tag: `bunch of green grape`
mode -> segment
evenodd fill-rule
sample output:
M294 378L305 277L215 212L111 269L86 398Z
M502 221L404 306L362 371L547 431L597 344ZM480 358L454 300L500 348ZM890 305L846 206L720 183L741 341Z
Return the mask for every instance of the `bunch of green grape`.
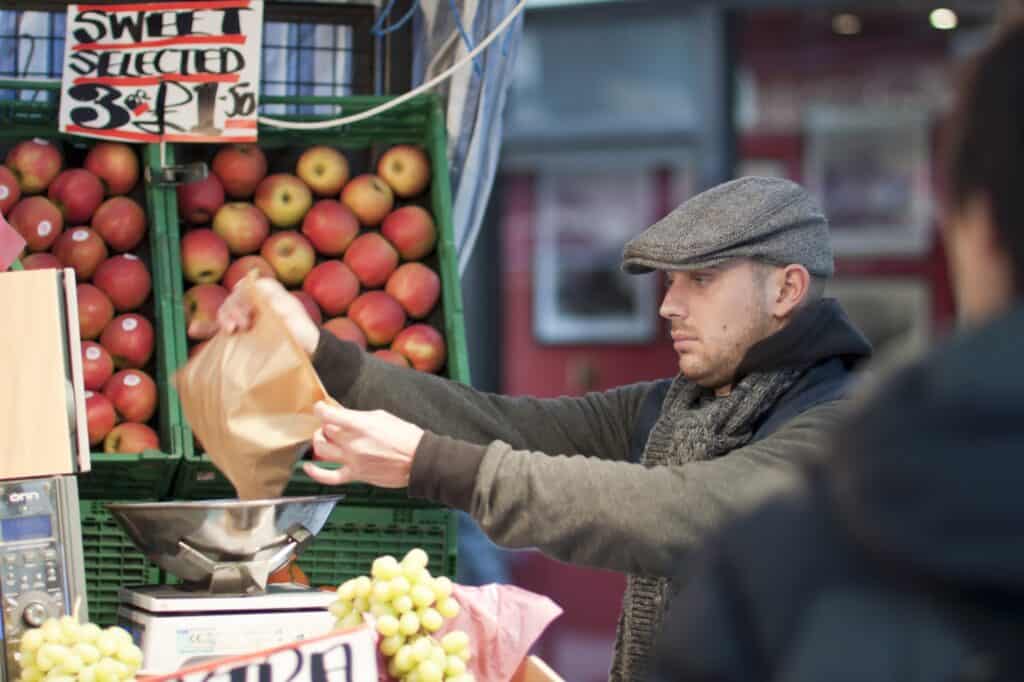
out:
M18 657L21 682L117 682L133 680L143 661L142 651L135 645L128 631L118 627L101 628L93 623L82 624L69 615L59 618L50 618L39 627L25 631L21 639Z
M451 631L439 640L431 635L443 627L445 620L453 618L459 613L459 604L452 596L453 587L449 578L432 576L427 568L428 556L424 550L417 548L408 552L400 563L393 555L381 556L373 562L371 576L362 576L347 581L338 588L338 600L330 606L330 611L337 619L336 628L345 629L358 626L363 622L363 613L372 613L380 638L379 649L388 659L388 671L390 676L403 682L474 682L474 676L467 671L467 663L471 657L469 636L463 631Z

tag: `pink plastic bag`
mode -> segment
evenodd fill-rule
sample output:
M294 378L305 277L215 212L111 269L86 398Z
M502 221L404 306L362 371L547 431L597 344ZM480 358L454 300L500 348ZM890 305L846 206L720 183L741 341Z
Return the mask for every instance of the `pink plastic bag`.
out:
M461 607L458 615L432 636L439 641L448 631L463 630L469 635L473 655L466 667L478 682L509 682L534 644L551 622L562 613L562 609L549 598L511 585L490 584L480 587L454 585L453 595ZM379 681L386 682L394 681L387 673L387 660L379 654Z

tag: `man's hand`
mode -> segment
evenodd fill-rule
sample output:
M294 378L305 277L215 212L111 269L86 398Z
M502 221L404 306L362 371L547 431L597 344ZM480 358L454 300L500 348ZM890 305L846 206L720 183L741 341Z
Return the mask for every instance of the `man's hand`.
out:
M413 457L423 435L424 430L383 410L357 411L320 402L316 406L316 414L324 424L313 437L313 449L318 458L344 465L335 471L327 470L310 463L304 465L305 472L313 479L326 485L338 485L354 481L359 481L386 488L400 488L408 485Z
M316 349L319 338L319 329L309 316L301 302L287 291L279 281L269 278L259 278L254 283L271 308L282 320L295 339L308 355L312 356ZM220 328L229 334L247 330L252 324L255 312L253 305L243 294L240 288L236 288L223 303L218 312L218 323Z

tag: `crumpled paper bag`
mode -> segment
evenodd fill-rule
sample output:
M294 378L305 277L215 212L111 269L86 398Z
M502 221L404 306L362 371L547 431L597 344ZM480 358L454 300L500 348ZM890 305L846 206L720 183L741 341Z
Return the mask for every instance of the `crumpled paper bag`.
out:
M490 584L479 587L454 584L453 596L460 605L459 614L431 637L439 640L450 631L461 630L469 634L472 656L467 665L467 671L473 674L477 682L510 682L535 643L547 627L564 611L550 598L511 585ZM387 659L378 651L378 682L394 682L387 672ZM372 614L364 614L364 619L372 623Z
M246 278L237 285L253 304L256 313L250 330L233 334L218 332L174 377L186 419L214 464L232 483L240 499L262 499L280 496L289 480L303 444L311 439L320 424L313 411L315 403L329 398L308 357L254 285L255 278Z

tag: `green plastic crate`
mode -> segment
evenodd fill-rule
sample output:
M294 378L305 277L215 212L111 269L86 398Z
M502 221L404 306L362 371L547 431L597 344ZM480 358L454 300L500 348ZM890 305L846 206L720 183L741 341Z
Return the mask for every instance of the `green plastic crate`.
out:
M302 149L321 143L344 150L350 162L352 176L373 169L380 154L394 144L407 143L422 145L431 156L432 179L426 207L434 217L439 231L436 252L425 261L438 271L442 282L441 303L426 322L444 329L448 358L444 374L451 379L469 383L469 369L461 293L453 233L451 190L447 165L445 124L440 101L433 95L416 97L387 112L342 128L319 131L288 131L262 126L259 132L259 143L267 152L271 171L294 169L294 165L275 167L275 155L293 160ZM190 432L184 424L184 454L174 487L175 496L184 499L207 499L234 496L234 490L204 454L195 452ZM346 495L343 505L432 506L409 498L404 489L385 489L363 484L353 484L327 490L306 476L299 463L285 495L299 495L341 491ZM175 192L167 190L167 220L158 226L166 232L164 246L176 275L171 283L180 362L187 360L182 301L184 285L180 272L180 233ZM334 107L348 116L387 102L391 97L359 97L262 97L263 104L291 103ZM176 145L168 148L168 163L210 159L217 148L203 145ZM287 120L317 120L311 116L288 116Z
M430 559L428 567L433 576L444 575L454 579L456 566L456 517L447 510L434 508L393 508L344 506L336 508L321 531L297 560L298 565L308 576L313 586L336 586L349 579L361 575L369 575L373 560L382 555L390 554L400 560L408 550L419 547L426 551Z
M119 602L118 593L123 586L157 584L161 583L161 571L153 564L149 562L124 533L105 506L109 502L84 500L80 504L81 523L88 611L90 620L102 626L116 625L117 621L116 613Z
M174 335L171 322L172 305L167 295L169 276L164 250L156 247L160 233L156 226L161 221L162 199L144 188L142 179L130 196L144 205L147 213L147 238L135 251L151 271L154 292L140 311L153 321L156 335L154 356L145 370L153 376L158 388L158 409L150 424L159 434L161 450L134 454L108 454L94 451L91 455L92 471L79 477L80 497L84 499L157 499L169 494L182 454L181 410L168 379L176 366L178 354L173 347ZM20 99L0 100L0 156L17 141L36 137L50 140L61 146L66 160L70 159L76 165L80 164L86 152L96 141L78 137L62 135L57 132L59 84L0 80L0 94L16 93ZM140 167L147 156L156 156L156 147L146 147L141 150Z

